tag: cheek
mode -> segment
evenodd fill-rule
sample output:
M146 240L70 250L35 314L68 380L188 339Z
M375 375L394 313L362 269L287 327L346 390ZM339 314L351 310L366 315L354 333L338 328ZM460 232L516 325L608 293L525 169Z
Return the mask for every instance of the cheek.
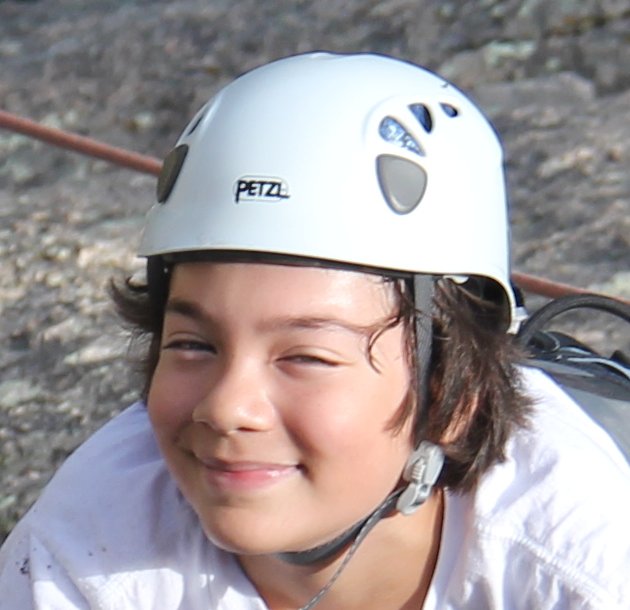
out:
M377 372L370 367L355 373L343 376L338 383L323 383L315 390L301 396L284 410L283 419L289 432L299 444L307 449L310 455L337 460L341 464L366 465L381 470L383 461L398 463L401 456L404 460L411 449L409 425L396 433L392 427L407 395L409 377L405 366L401 365Z
M149 415L158 436L162 437L166 434L171 434L191 420L194 407L201 399L203 392L200 382L187 374L185 377L173 367L167 365L161 360L158 364L154 373L148 393L147 404Z

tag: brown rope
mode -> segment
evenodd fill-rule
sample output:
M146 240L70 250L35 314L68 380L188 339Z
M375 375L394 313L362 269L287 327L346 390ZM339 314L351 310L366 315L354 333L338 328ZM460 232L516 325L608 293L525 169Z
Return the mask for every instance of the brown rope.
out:
M85 155L101 159L116 165L155 176L159 175L162 163L159 159L111 146L91 138L69 133L60 129L48 127L0 109L0 128L4 128L58 147L70 150ZM523 273L513 272L512 277L513 281L524 291L551 298L569 295L590 293L591 291ZM618 297L612 297L629 305L629 300Z
M512 279L515 284L524 291L550 298L556 298L570 295L587 294L600 294L588 289L578 288L570 285L523 273L513 272ZM630 306L630 300L614 295L604 295L624 303Z
M161 161L152 157L128 151L124 149L108 145L88 137L72 134L59 129L45 126L2 110L0 110L0 127L4 128L41 141L85 155L101 159L123 167L144 173L158 176L161 168Z

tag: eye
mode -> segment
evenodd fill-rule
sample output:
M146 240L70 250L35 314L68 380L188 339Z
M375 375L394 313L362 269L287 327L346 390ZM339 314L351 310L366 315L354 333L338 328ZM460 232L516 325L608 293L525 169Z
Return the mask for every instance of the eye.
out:
M197 340L189 339L176 339L169 341L162 346L162 350L169 350L185 352L199 352L216 353L216 349L212 344Z
M284 362L292 364L310 366L333 367L339 366L340 363L330 358L309 354L291 354L293 355L286 356L281 359Z

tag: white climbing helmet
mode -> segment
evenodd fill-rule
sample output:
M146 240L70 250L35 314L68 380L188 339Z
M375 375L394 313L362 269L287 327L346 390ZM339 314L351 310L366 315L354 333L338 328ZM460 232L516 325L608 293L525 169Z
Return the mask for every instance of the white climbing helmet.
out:
M382 269L443 276L474 276L492 279L503 288L513 319L514 301L509 272L509 237L501 146L490 124L473 103L452 85L426 70L406 62L373 54L344 55L312 53L279 60L247 73L224 88L197 113L166 160L158 186L158 201L149 212L140 248L141 256L209 250L273 253L341 262Z

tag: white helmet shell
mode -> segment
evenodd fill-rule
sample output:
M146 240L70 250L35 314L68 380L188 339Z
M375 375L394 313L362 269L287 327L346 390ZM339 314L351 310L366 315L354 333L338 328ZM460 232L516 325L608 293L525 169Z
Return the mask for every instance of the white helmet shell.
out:
M314 53L279 60L249 72L232 82L202 108L183 133L165 165L158 189L159 200L149 213L140 248L142 257L189 251L225 250L276 253L412 273L490 278L502 286L513 311L514 301L509 275L509 237L501 146L492 127L473 103L449 83L420 67L395 59L372 54L344 55Z

